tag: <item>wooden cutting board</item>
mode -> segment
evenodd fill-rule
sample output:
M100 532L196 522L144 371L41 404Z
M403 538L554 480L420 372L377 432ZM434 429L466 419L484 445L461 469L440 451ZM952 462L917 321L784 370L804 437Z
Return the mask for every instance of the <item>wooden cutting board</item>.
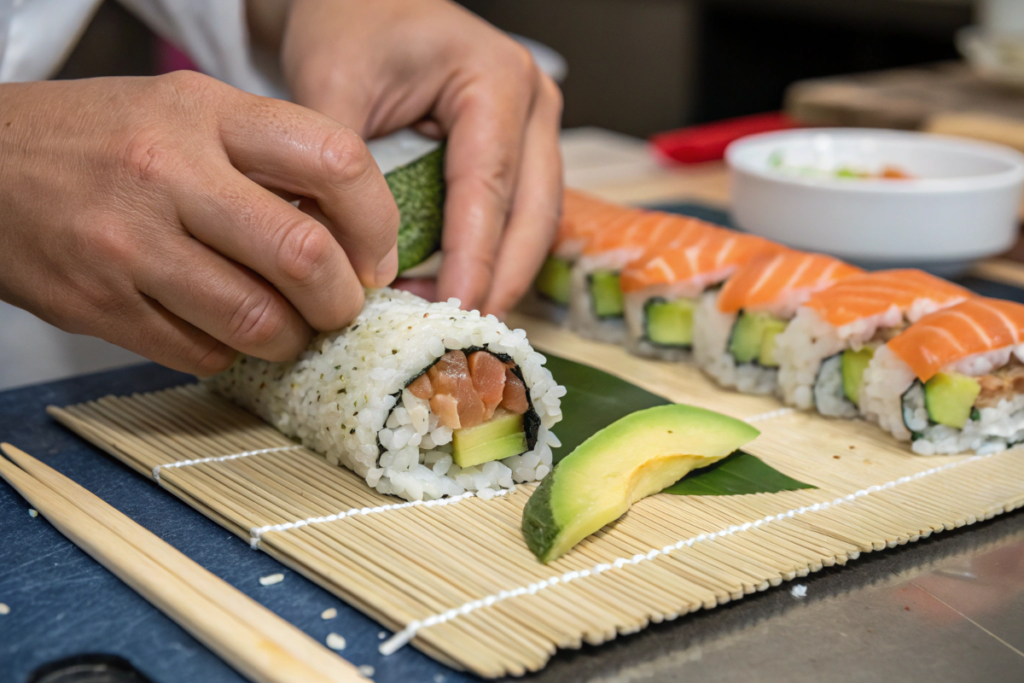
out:
M1024 91L996 85L981 79L962 63L954 62L921 67L800 81L791 86L786 94L785 107L787 113L806 125L827 126L857 126L938 131L995 141L1024 149Z

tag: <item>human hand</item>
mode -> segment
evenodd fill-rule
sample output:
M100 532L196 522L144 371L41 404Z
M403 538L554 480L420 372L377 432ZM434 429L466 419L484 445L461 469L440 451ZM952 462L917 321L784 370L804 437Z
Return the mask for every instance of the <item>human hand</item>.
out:
M562 172L558 138L562 98L556 85L538 70L527 50L485 22L447 0L293 0L282 44L282 65L296 102L320 111L371 138L414 124L423 133L447 136L445 225L442 243L443 260L437 284L438 298L459 297L464 306L502 315L523 295L536 275L553 240L560 211Z
M228 367L237 350L269 360L291 360L305 348L313 331L335 329L349 322L362 308L363 287L388 285L396 276L398 212L385 181L358 134L334 121L294 104L249 95L200 74L183 72L155 78L126 78L0 85L0 288L0 297L67 331L96 335L176 369L207 376ZM301 211L286 200L302 196Z

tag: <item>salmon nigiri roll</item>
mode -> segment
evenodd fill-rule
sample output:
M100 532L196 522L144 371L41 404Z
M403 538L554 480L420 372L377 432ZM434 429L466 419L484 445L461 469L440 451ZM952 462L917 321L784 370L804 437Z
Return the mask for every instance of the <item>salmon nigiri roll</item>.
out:
M592 235L572 271L569 323L573 330L588 338L614 343L624 343L627 336L624 315L623 293L620 287L620 272L625 265L642 255L651 245L660 244L681 234L692 235L714 232L717 228L699 220L668 213L632 209L624 212Z
M811 295L826 288L840 280L864 272L858 268L828 256L786 250L776 254L759 256L738 269L719 290L705 293L696 312L694 326L694 356L698 365L722 385L748 393L770 394L776 392L778 369L775 350L776 337L794 316L799 305L805 303Z
M651 240L643 254L625 267L620 278L628 326L630 350L640 355L670 360L682 360L689 357L694 338L694 314L701 296L709 287L719 284L735 272L738 267L761 255L777 253L784 248L763 238L719 227L693 219L683 219L675 231L667 231L658 238Z
M556 237L551 251L535 281L533 291L525 298L521 308L529 313L561 323L567 312L570 299L570 288L571 270L592 235L624 214L633 210L626 207L605 202L591 195L567 188L563 195L562 213Z
M913 452L924 455L958 453L968 451L984 453L1002 450L1024 439L1024 305L1013 302L978 297L926 316L878 349L865 372L862 404L865 415L898 438L913 441Z
M968 290L920 270L905 269L874 272L851 276L813 295L798 310L793 320L776 339L776 359L779 364L779 391L785 402L802 409L815 409L823 415L850 418L857 417L863 374L875 350L927 314L958 304L972 296Z

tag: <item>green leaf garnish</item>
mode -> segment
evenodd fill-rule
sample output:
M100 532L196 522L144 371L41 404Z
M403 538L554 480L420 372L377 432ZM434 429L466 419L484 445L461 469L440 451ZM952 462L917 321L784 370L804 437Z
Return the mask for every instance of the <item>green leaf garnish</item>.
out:
M743 451L737 451L731 455L707 467L692 472L663 492L678 495L741 495L757 493L772 493L804 489L814 489L818 487L797 481L773 468L760 459Z

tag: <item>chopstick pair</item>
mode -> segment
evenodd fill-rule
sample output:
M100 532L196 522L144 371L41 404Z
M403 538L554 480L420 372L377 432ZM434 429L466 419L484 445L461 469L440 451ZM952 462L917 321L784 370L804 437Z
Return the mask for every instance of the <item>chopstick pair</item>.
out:
M63 534L245 676L256 683L348 683L366 680L356 668L286 621L208 571L80 485L10 444L2 443L0 448L10 461L0 457L0 475Z

